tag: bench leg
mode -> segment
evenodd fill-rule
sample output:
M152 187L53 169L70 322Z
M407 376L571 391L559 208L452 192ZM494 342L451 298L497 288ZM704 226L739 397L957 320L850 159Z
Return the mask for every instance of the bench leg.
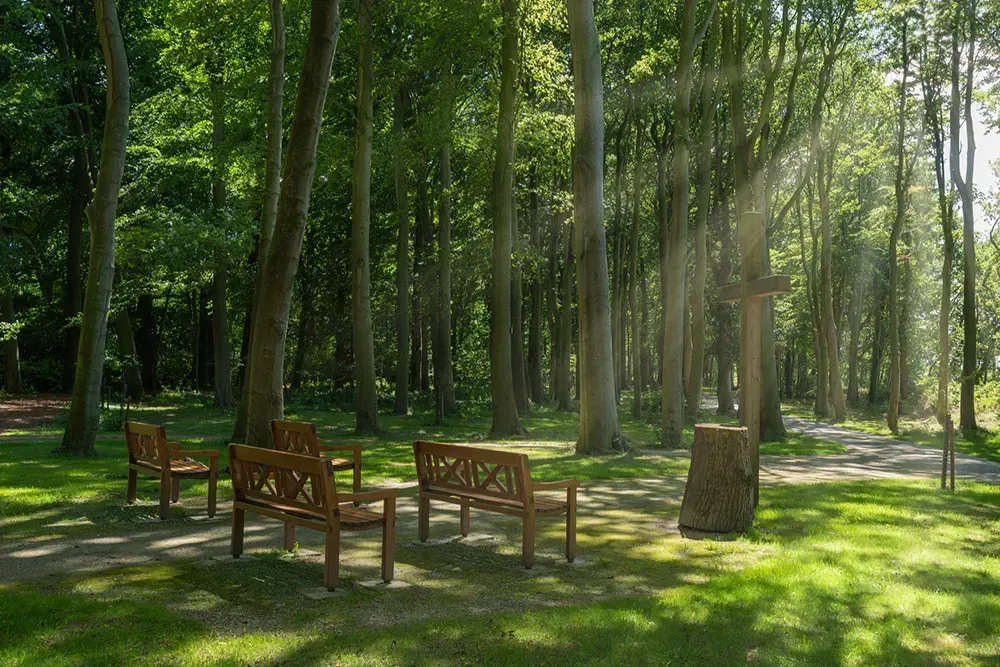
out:
M339 585L339 563L340 535L339 524L330 532L326 533L326 544L324 570L324 585L331 591L335 590Z
M418 500L418 537L421 542L426 542L429 536L429 500L421 494Z
M177 503L179 500L179 478L172 478L171 483L171 503Z
M136 501L137 491L137 471L130 468L128 474L127 501L130 505Z
M393 580L394 572L395 530L395 498L387 498L385 501L383 531L382 542L382 578L385 583L389 583Z
M567 497L568 507L566 519L566 555L567 561L571 563L574 561L576 549L576 489L572 488L567 490Z
M169 509L172 493L172 481L170 475L161 476L160 493L159 516L160 520L166 520L169 515Z
M243 551L244 524L245 514L245 509L233 509L233 515L231 545L231 551L233 558L239 558Z
M215 518L217 507L217 459L212 457L210 464L209 488L208 493L208 514L209 518Z
M470 506L466 503L461 504L460 532L463 537L467 537L469 532L470 520Z
M535 524L535 518L533 513L525 515L523 519L522 532L522 563L527 570L533 568L534 558Z
M356 461L353 470L353 493L361 493L361 466L360 461ZM354 502L355 507L360 506L360 502Z
M294 551L296 526L293 523L285 521L284 528L283 546L286 551L290 552Z

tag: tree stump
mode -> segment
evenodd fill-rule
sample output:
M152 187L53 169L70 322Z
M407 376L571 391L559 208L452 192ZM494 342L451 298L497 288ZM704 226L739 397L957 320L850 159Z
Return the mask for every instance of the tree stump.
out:
M688 477L681 509L679 523L681 528L714 533L742 532L749 528L754 518L754 468L747 428L712 424L697 424L695 428L695 437Z

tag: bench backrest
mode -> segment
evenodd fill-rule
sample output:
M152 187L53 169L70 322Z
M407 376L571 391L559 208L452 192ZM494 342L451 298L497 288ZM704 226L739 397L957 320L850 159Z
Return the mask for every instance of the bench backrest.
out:
M279 420L273 420L270 422L273 446L275 450L316 456L320 456L319 439L317 435L315 425L311 423Z
M484 448L445 444L425 441L418 441L413 444L418 478L421 489L441 491L460 494L469 492L499 499L519 501L527 504L530 499L532 486L527 455Z
M131 421L126 421L124 425L125 436L131 462L141 462L159 465L169 462L169 447L167 443L165 429L161 426Z
M336 487L330 461L317 457L250 446L230 444L228 448L232 481L236 500L250 501L295 509L331 521L339 514L336 498Z

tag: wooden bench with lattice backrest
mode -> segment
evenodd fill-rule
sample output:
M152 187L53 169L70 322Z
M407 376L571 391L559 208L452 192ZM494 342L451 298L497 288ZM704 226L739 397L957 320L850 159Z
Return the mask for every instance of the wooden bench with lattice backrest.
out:
M422 542L429 538L429 511L431 499L460 505L460 533L467 537L470 523L470 508L474 508L522 517L522 563L527 568L531 568L534 562L535 517L566 515L566 558L570 563L574 561L576 544L576 493L579 482L572 480L542 483L532 482L528 455L491 449L417 441L414 449L419 486L418 536ZM567 491L565 500L536 496L535 491L563 490Z
M361 445L323 445L318 437L315 426L311 423L280 420L272 420L270 423L273 447L279 451L285 451L319 457L326 453L341 452L351 452L351 458L329 457L334 472L353 470L353 493L359 493L361 489L362 449ZM292 550L295 540L295 524L286 522L284 542L286 550Z
M209 483L208 500L208 516L214 518L216 511L217 474L219 452L215 450L184 450L179 443L167 441L164 427L137 422L126 421L124 427L129 457L129 466L127 498L129 503L135 502L137 490L137 473L142 473L160 479L160 494L159 517L164 520L168 518L170 503L179 501L179 484L180 480L207 479ZM196 461L193 457L209 459L209 465Z
M395 536L395 503L399 491L389 489L360 493L338 493L334 477L334 465L330 460L310 455L232 444L228 448L234 495L231 553L236 559L242 555L245 513L250 512L325 533L326 551L325 556L324 583L330 591L339 586L340 531L361 531L382 528L381 570L383 579L387 584L393 580ZM353 502L377 502L384 502L382 514L354 506Z

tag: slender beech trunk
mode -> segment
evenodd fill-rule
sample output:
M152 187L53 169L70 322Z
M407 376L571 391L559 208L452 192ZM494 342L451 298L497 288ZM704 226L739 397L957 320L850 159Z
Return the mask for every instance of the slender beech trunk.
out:
M95 455L94 444L99 422L99 407L109 309L114 273L114 225L120 187L125 163L130 102L129 75L126 52L114 0L95 0L95 12L105 65L107 86L104 134L101 150L101 164L94 196L86 211L90 229L91 242L87 283L81 326L81 333L70 413L60 447L61 451L78 455Z
M512 373L511 318L512 210L514 143L514 130L519 29L520 0L502 0L501 84L496 146L496 159L493 180L493 234L491 324L491 391L493 416L491 430L494 435L502 437L524 433L519 420Z
M77 151L73 160L72 175L73 187L70 197L70 209L68 219L68 231L66 269L66 286L64 306L64 316L67 322L65 329L65 352L63 368L63 387L68 390L74 386L76 362L79 349L80 333L79 325L73 322L80 314L82 307L81 272L82 260L83 228L86 208L89 199L91 184L87 172L87 163L86 152L82 148Z
M603 208L603 97L599 39L594 20L593 0L567 0L574 81L575 119L573 170L575 244L578 267L578 298L580 335L578 365L581 429L576 452L584 454L595 454L608 451L621 439L614 391L608 273Z
M531 400L539 405L544 397L542 378L542 284L540 265L536 262L531 274L530 293L530 315L527 358L528 370L528 381ZM542 257L542 247L540 226L538 218L538 193L537 164L532 162L529 184L529 220L530 242L534 257Z
M558 352L559 325L558 310L558 304L560 285L558 278L558 270L560 241L565 223L565 218L562 213L563 205L558 196L566 189L562 179L557 179L557 185L553 192L551 207L552 213L549 238L546 309L550 335L550 358L549 391L550 396L555 399L557 394L556 387L557 368L559 359Z
M212 320L215 398L217 406L224 409L232 406L235 400L232 386L227 298L228 276L228 258L223 230L223 239L214 252L214 269L212 289L212 301L213 313ZM213 125L212 142L213 158L212 207L217 220L221 225L226 204L225 159L223 145L225 137L225 86L221 55L212 57L211 72L212 121Z
M629 267L629 306L631 313L632 343L632 382L633 398L632 413L634 417L640 418L642 414L642 396L643 348L640 332L640 313L637 299L640 210L642 183L642 146L643 124L640 117L637 117L633 163L632 220L630 238Z
M372 26L372 0L360 0L358 7L358 23L361 39L359 50L353 190L353 207L351 245L352 279L352 306L355 364L356 431L360 433L378 432L377 397L374 354L374 340L371 307L369 252L372 136L373 132L373 59Z
M851 292L848 310L848 320L850 327L849 358L848 375L847 404L853 407L857 407L859 400L859 369L860 343L863 305L865 296L864 291L865 283L861 280L855 280L855 285Z
M905 12L902 16L902 49L903 71L899 88L897 130L895 191L895 212L891 230L889 248L889 277L888 296L890 364L889 401L887 416L887 425L893 433L897 433L900 398L901 378L899 344L899 308L897 296L898 268L898 242L905 220L908 203L908 180L906 172L904 149L905 149L907 89L910 64L908 46L908 17Z
M708 39L702 52L701 64L703 75L701 94L700 123L701 137L698 161L698 203L694 241L695 253L695 263L691 299L691 340L692 344L691 365L686 406L688 415L695 418L699 412L702 388L706 331L704 317L704 301L707 267L707 227L713 184L712 180L713 136L715 113L715 58L718 21L713 19Z
M511 293L511 329L512 369L515 399L520 416L527 416L530 412L529 392L525 359L523 316L523 291L521 265L523 253L516 252L516 247L520 242L516 189L512 193L511 212L511 219L512 237L514 241L516 262L512 260Z
M830 183L827 179L827 160L822 150L817 160L818 169L817 174L818 193L820 202L822 246L820 287L827 351L827 358L831 399L835 421L839 422L845 419L847 413L839 357L838 323L834 315L832 291L832 243L829 187Z
M572 324L573 296L573 282L575 263L573 236L573 225L567 221L566 212L562 208L556 216L563 240L562 244L563 266L561 275L560 298L556 343L556 353L554 357L554 391L558 411L568 411L572 409L571 391L572 380L570 372L570 363L573 337Z
M960 426L964 431L977 429L975 402L975 392L977 377L976 353L977 349L976 260L974 214L974 170L976 146L972 113L977 31L977 0L968 0L968 3L955 2L952 37L950 133L950 160L952 180L961 198L963 219L963 359L961 385ZM964 100L960 94L960 65L961 57L959 25L963 8L968 22L968 53L966 57L966 76ZM963 177L960 162L960 107L964 115L966 134L966 169Z
M395 148L393 171L396 202L397 231L396 252L396 293L395 316L396 338L396 363L394 405L394 415L406 415L409 410L408 398L409 386L409 305L409 205L406 182L406 168L402 154L404 109L404 102L402 90L397 90L394 99L394 123L393 127Z
M422 369L426 367L427 346L424 337L424 312L421 285L428 261L426 247L429 241L424 238L425 226L422 222L427 209L422 205L426 198L426 174L422 173L416 174L417 188L416 222L414 226L413 293L411 308L411 325L410 386L419 392L424 389L422 382Z
M883 315L883 302L886 295L881 286L881 275L874 296L874 318L872 338L872 349L870 359L869 386L867 400L872 406L880 401L880 378L882 361Z
M16 334L4 339L2 346L4 365L3 389L8 394L20 394L22 390L18 340ZM16 320L12 290L8 289L4 291L0 305L0 321L13 325Z
M247 444L266 446L270 441L270 421L283 416L284 351L292 292L300 256L316 162L316 149L339 29L339 0L312 0L310 24L295 110L291 126L277 210L269 252L261 270L265 272L252 334L251 356L253 360L248 379L249 390Z
M673 158L673 187L672 218L666 243L668 251L666 289L663 316L664 325L662 401L663 444L669 448L679 447L683 440L684 404L683 382L685 291L687 262L689 198L690 104L692 84L696 11L698 4L695 0L684 0L681 20L679 45L680 55L676 73L677 87L674 103Z
M451 143L450 138L442 145L440 153L441 195L439 202L439 227L437 303L438 319L437 325L441 354L439 367L435 369L435 384L440 398L443 416L454 414L457 408L456 404L452 357L451 332L452 327L451 302L451 170L450 162Z
M268 78L268 95L266 137L266 156L264 182L264 199L262 207L254 287L250 309L250 338L247 349L254 350L253 337L257 316L261 309L260 300L266 275L264 271L269 253L277 212L280 190L283 125L282 111L285 70L285 31L283 19L283 0L268 0L271 30L270 68ZM247 354L243 374L244 378L240 388L241 398L234 427L233 441L246 442L247 414L249 402L249 377L253 359L251 354Z
M133 401L140 401L145 394L142 380L133 330L127 308L123 306L115 316L113 325L119 345L119 352L122 358L125 389L125 395Z

